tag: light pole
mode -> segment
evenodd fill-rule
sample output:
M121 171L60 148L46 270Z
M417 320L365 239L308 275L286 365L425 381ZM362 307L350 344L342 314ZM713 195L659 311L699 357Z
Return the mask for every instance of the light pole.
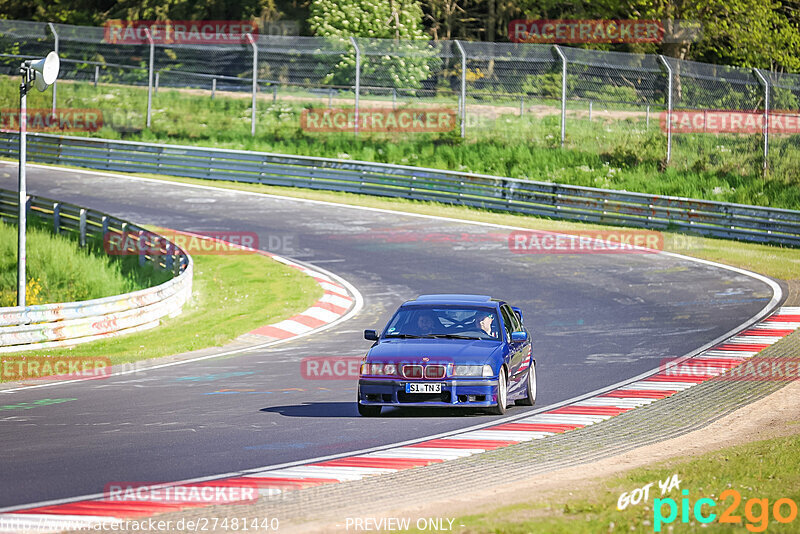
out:
M20 90L19 139L19 204L18 227L18 261L17 284L17 306L25 307L26 295L26 212L27 202L26 179L26 151L27 113L26 96L32 84L40 91L45 91L58 77L60 63L58 55L54 52L50 52L46 57L39 60L28 60L21 63L20 72L22 79Z

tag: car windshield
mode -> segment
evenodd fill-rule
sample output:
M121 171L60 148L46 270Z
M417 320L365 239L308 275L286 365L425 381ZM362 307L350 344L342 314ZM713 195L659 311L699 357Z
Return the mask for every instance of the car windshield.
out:
M399 310L390 322L384 335L385 338L437 338L476 339L499 340L498 330L499 326L495 312L490 309L467 308L463 307L404 307Z

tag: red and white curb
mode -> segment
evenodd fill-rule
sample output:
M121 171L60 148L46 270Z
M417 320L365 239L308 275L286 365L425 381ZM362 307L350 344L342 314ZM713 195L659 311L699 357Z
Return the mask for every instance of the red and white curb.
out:
M356 299L350 293L348 289L328 275L314 269L304 266L282 257L262 251L257 251L261 254L267 255L276 260L298 270L312 277L322 288L324 292L323 296L309 308L299 314L277 323L260 327L250 332L247 336L261 336L265 341L274 340L284 340L309 333L340 319L350 311L356 303Z
M299 314L277 323L260 327L246 334L242 338L250 342L257 340L263 342L278 340L285 340L315 331L340 319L356 306L357 300L353 293L355 289L349 289L329 275L319 270L305 266L276 254L229 242L216 238L188 232L169 230L171 232L194 238L209 240L222 244L227 247L238 249L265 256L298 270L313 278L323 290L323 296L309 308Z
M679 363L697 364L706 374L673 374L667 369L611 390L536 414L500 424L441 436L406 444L298 465L249 471L215 479L183 484L193 487L258 487L260 496L274 496L284 492L321 485L350 481L416 467L439 463L550 436L597 423L671 395L721 375L742 364L759 352L800 328L800 307L783 307L763 321L716 345ZM170 512L210 505L206 503L168 503L136 500L126 501L112 501L102 498L87 498L71 502L20 509L0 515L0 532L56 532L69 528L89 528L102 523L109 524ZM326 287L335 295L323 297L324 305L316 305L310 309L324 309L343 294L336 292L335 285ZM292 332L297 326L279 323L273 327L283 332ZM318 311L301 314L313 317ZM333 283L321 278L320 283Z

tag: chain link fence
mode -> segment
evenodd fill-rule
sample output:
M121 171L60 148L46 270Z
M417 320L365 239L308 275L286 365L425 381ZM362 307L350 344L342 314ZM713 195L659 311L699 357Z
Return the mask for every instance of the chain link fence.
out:
M453 113L449 131L438 134L493 140L514 139L550 147L593 148L612 166L634 165L643 161L701 172L721 164L732 172L753 173L772 168L791 178L798 178L800 75L700 63L653 55L599 51L542 44L447 41L409 41L361 38L335 39L315 37L259 35L239 44L177 44L108 42L103 28L0 20L0 73L16 77L20 62L57 50L63 62L51 105L102 109L105 124L122 134L150 129L212 136L210 128L187 114L180 101L192 97L208 99L204 105L220 115L215 128L236 128L248 120L252 136L267 131L288 135L301 130L308 134L306 115L313 109L348 110L349 121L334 124L328 131L374 134L358 118L373 109L440 109ZM235 111L217 95L222 91L230 98L250 99L250 108ZM121 89L139 86L139 91L124 93Z

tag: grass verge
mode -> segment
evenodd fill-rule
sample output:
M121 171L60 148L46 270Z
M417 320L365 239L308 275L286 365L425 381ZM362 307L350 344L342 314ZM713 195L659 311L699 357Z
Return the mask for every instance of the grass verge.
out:
M26 304L31 305L86 300L126 293L159 284L168 280L171 274L156 271L148 267L138 268L137 258L116 258L107 256L97 242L81 249L72 235L56 235L39 220L32 217L28 222L26 245ZM17 285L17 226L0 222L0 307L15 306Z
M301 272L259 254L241 255L195 255L193 292L191 300L185 304L181 315L163 320L159 328L61 349L19 352L19 355L90 357L109 357L114 365L128 363L222 345L260 326L287 318L307 308L322 296L322 289L314 280Z
M545 102L546 112L527 112L521 115L515 107L492 102L468 102L469 120L467 140L461 138L456 129L438 133L362 133L357 137L349 131L311 132L301 127L301 114L307 107L326 108L319 96L304 92L282 90L275 101L263 94L257 109L257 137L250 135L250 100L246 94L219 94L212 100L209 91L162 89L154 96L151 128L145 130L146 88L59 81L59 107L102 110L104 126L90 135L106 138L253 150L402 164L473 172L560 183L796 209L800 209L800 153L797 149L800 135L771 137L770 175L766 179L761 176L761 135L707 134L676 134L670 165L665 165L666 137L660 128L658 116L647 121L645 114L598 109L592 121L587 120L585 110L572 109L568 117L566 147L560 147L560 122L557 107ZM0 99L14 100L18 84L17 79L0 75ZM49 109L51 94L30 93L28 109ZM455 101L413 100L413 107L455 107ZM364 95L365 108L379 102L376 96Z
M648 467L633 470L622 476L599 481L592 488L560 493L541 501L496 508L490 512L456 518L453 525L465 525L454 530L463 534L491 533L496 534L549 533L558 534L566 533L695 532L706 526L712 532L757 532L796 533L800 525L796 507L793 520L787 523L776 521L773 505L780 499L789 499L800 505L800 460L796 452L800 446L800 434L726 448L689 459L674 459ZM618 502L623 493L631 494L636 488L641 488L652 482L648 499L619 511ZM705 500L697 511L704 517L717 516L707 525L702 524L694 515L696 503L704 497L717 503L713 508ZM671 479L676 474L681 483L663 496L657 482ZM673 499L677 513L671 522L657 521L656 517L669 518L670 506L666 499ZM738 516L739 522L726 524L719 521L727 508L732 519ZM782 503L778 513L785 518L792 516L789 503ZM688 513L685 523L682 513L685 507ZM683 506L683 498L688 499L688 507ZM760 502L750 504L751 498ZM735 502L738 493L741 502Z

